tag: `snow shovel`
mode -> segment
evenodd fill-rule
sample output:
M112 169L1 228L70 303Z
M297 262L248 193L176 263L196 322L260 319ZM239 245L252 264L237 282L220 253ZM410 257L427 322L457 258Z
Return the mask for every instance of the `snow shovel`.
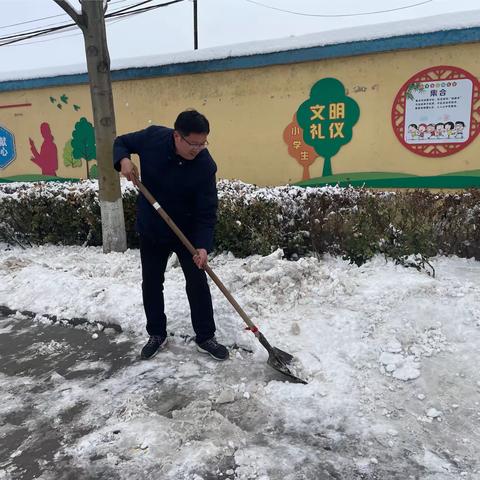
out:
M296 372L294 364L295 360L293 356L275 347L272 347L264 336L250 319L231 294L213 271L207 263L204 269L244 321L247 325L249 330L256 336L259 341L267 351L269 355L267 363L274 369L287 376L290 381L297 383L307 384L307 382L299 377ZM137 177L134 177L134 183L138 189L155 209L177 236L192 255L196 255L197 251L191 243L173 221L148 190Z

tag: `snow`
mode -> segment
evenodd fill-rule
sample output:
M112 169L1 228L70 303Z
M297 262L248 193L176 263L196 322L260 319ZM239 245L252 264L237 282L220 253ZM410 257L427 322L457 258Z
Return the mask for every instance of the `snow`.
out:
M10 198L15 200L26 196L30 198L39 198L37 197L64 199L71 195L87 195L91 193L97 194L99 188L97 180L82 180L77 182L38 182L34 183L28 182L12 182L0 184L0 199L5 198ZM132 183L126 181L123 177L120 182L122 193L129 191L137 191Z
M115 346L134 342L135 348L111 374L109 355L92 362L82 361L37 380L33 372L8 376L0 372L0 415L11 414L33 402L35 412L61 430L63 414L79 406L83 407L75 419L79 434L61 442L56 460L67 456L75 467L89 472L94 479L115 470L115 478L130 479L152 478L153 471L162 479L298 479L329 478L393 478L392 471L405 471L405 478L437 479L480 478L479 452L480 426L478 353L480 345L480 263L471 260L440 257L433 260L437 278L399 266L378 257L359 268L335 257L306 257L294 262L283 259L281 251L240 259L226 253L210 259L211 266L272 345L295 355L309 381L307 385L292 384L266 365L267 353L212 283L218 339L230 347L231 359L218 363L194 350L183 276L176 262L170 260L165 285L166 308L170 335L168 347L148 363L134 359L146 338L140 288L141 274L138 250L103 255L101 248L46 246L24 249L0 245L0 304L19 312L0 323L0 333L12 335L12 324L29 321L23 310L35 313L34 323L50 324L49 315L63 319L88 318L88 337L97 336L81 348L88 351L107 338ZM27 348L21 361L28 362L35 351L42 358L58 361L69 351L68 343L43 337ZM50 382L50 389L26 393L27 387L41 380ZM28 447L28 443L10 447L11 463ZM122 334L105 330L99 321L121 325ZM0 463L0 478L7 478L13 467ZM41 428L33 415L26 423L34 432ZM12 431L8 423L1 423L0 436Z
M480 10L455 12L397 21L386 21L378 23L344 28L339 28L323 31L317 33L243 43L201 49L192 51L178 52L158 55L138 56L126 58L112 58L111 71L133 68L138 68L215 60L248 56L346 43L441 31L471 28L480 26ZM18 69L0 72L0 81L20 80L86 73L86 67L84 62L78 64L55 66L33 69Z

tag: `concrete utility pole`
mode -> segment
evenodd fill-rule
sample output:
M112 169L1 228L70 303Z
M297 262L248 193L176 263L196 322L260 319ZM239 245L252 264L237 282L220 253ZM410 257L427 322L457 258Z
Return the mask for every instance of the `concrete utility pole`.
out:
M198 49L198 13L197 0L193 0L193 8L194 28L194 50Z
M81 28L84 38L92 104L93 111L99 179L99 198L101 210L103 251L107 253L112 251L121 252L126 250L126 235L119 175L113 168L112 155L113 142L116 135L116 129L110 68L110 59L107 45L104 15L107 7L107 0L80 0L81 8L81 14L66 0L54 0L74 21Z

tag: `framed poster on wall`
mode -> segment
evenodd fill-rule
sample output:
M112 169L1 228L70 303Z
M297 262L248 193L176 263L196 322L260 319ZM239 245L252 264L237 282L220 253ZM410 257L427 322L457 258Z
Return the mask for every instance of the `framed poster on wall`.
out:
M442 157L456 153L464 148L473 141L480 132L480 85L476 77L464 70L456 67L446 66L438 66L421 71L406 81L396 96L392 110L392 124L395 134L401 143L411 151L419 155L430 157Z

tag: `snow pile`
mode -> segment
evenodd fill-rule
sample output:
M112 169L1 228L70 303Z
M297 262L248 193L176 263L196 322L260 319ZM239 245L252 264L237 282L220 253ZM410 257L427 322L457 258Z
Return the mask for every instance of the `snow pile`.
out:
M400 380L409 380L414 379L420 376L420 362L422 357L428 357L446 350L446 339L440 329L433 328L426 331L417 338L417 342L409 347L409 352L402 352L402 346L395 338L390 342L380 356L379 361L382 366L381 372Z

